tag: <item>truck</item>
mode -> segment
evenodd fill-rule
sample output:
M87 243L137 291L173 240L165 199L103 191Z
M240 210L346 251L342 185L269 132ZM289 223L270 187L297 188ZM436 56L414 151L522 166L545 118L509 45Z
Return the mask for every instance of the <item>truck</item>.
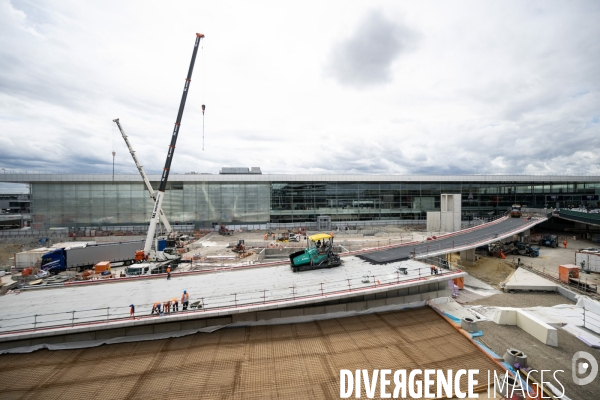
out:
M582 271L586 273L593 272L600 273L600 248L586 248L575 251L575 265L580 266Z
M511 208L511 212L510 213L511 217L518 218L519 218L522 216L521 205L519 204L513 204Z
M41 265L41 269L49 273L54 274L71 269L75 269L79 271L92 268L96 264L102 261L110 261L111 263L122 262L126 265L133 263L136 251L145 241L137 241L106 243L73 247L61 247L53 249L42 256Z

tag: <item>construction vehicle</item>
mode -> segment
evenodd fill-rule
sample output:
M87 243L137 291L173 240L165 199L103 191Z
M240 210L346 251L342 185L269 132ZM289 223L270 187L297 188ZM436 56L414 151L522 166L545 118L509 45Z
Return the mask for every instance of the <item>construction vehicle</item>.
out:
M522 216L521 205L517 204L513 204L511 208L511 212L510 213L511 217L518 218L519 218Z
M539 255L539 247L534 247L528 244L521 242L515 242L515 249L512 254L525 255L531 257L538 257Z
M162 251L158 251L154 248L151 248L147 253L143 250L137 250L135 253L135 262L140 263L146 261L162 262L163 261L177 261L181 258L177 251L177 249L173 247L167 247Z
M513 249L514 248L505 246L503 243L499 242L495 242L488 245L488 252L490 256L504 259L506 258L506 254L510 254L513 250Z
M255 253L251 250L247 250L244 241L244 239L238 239L238 243L234 245L232 251L236 252L237 253L239 258L243 258L251 255Z
M95 244L75 244L61 248L55 248L43 255L41 261L41 269L51 274L55 274L70 269L75 269L79 271L91 268L98 263L102 261L109 261L113 263L122 262L126 265L130 265L134 260L133 255L143 241L130 241L126 242Z
M542 238L539 242L539 246L543 246L555 248L558 247L558 240L557 236L553 235L546 235L542 237Z
M276 241L279 242L299 242L300 240L300 235L292 233L286 231L278 234Z
M197 32L192 56L186 79L178 112L167 155L165 164L162 175L153 210L143 251L143 257L149 259L152 251L152 245L159 220L163 202L171 164L173 159L176 144L187 97L189 90L192 75L196 57L200 41L205 36ZM156 251L154 255L158 255Z
M225 225L220 225L220 227L218 233L221 235L229 236L233 235L233 231L232 231L225 227Z
M174 270L178 265L169 261L163 261L161 262L144 263L131 265L125 269L125 275L128 277L166 273L166 269L170 266Z
M320 233L309 236L307 242L307 248L289 255L292 271L296 272L316 269L336 267L341 265L341 260L338 254L333 251L333 238L331 235L324 233Z
M234 245L232 251L240 253L245 251L245 248L244 239L238 239L238 240L237 244Z

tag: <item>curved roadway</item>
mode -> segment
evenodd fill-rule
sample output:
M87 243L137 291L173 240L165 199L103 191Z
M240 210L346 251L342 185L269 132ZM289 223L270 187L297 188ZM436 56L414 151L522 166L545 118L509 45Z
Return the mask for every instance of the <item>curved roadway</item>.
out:
M412 258L418 259L445 254L458 251L470 249L512 236L546 220L545 218L528 220L525 218L508 218L498 222L490 223L476 228L468 229L444 236L438 239L419 243L407 244L396 248L360 255L359 257L372 263L381 264Z

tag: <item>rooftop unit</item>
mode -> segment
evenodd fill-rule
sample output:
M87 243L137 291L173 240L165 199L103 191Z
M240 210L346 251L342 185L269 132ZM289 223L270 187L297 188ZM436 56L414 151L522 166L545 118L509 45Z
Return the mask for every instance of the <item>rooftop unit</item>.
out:
M253 167L249 168L245 167L222 167L219 173L222 174L262 174L260 167Z

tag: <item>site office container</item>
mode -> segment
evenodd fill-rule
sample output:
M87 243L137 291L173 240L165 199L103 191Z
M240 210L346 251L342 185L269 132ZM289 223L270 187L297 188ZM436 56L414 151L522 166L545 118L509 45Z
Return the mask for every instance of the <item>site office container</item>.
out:
M575 265L580 266L583 270L587 271L588 269L593 272L600 273L600 249L596 250L579 250L575 251ZM585 266L582 268L582 261L585 262Z
M561 282L569 283L569 278L579 278L579 266L571 264L568 264L564 265L560 265L559 268L559 278Z

